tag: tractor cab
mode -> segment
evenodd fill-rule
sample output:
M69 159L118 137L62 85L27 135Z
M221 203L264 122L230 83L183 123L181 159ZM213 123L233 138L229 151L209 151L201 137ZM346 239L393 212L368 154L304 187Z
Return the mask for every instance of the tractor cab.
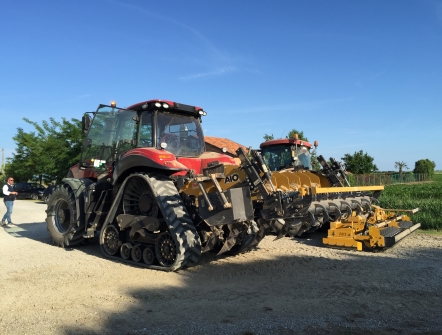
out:
M149 148L153 150L135 151L139 153L144 152L143 156L149 155L158 158L166 153L175 158L182 157L198 157L205 151L204 138L201 126L201 116L207 114L201 108L162 100L150 100L124 108L118 108L114 102L109 105L100 105L93 115L93 119L86 113L82 120L83 130L87 135L84 145L79 168L93 170L98 173L106 171L120 156L133 149Z
M299 140L296 133L295 137L290 139L281 139L266 141L260 145L261 154L270 171L278 171L289 168L297 168L311 170L311 155L310 151L312 147L312 144L306 141ZM317 146L317 142L315 140L315 147Z

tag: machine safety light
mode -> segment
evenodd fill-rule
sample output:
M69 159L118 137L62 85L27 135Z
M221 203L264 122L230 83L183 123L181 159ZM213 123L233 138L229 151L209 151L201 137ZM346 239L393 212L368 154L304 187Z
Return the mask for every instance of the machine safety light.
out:
M164 155L160 155L158 156L160 160L161 159L173 159L175 158L174 155L168 154Z
M170 107L169 104L165 103L162 103L157 101L154 105L156 105L154 106L158 108L162 107L166 109Z
M111 101L111 107L116 107L116 102L115 101Z

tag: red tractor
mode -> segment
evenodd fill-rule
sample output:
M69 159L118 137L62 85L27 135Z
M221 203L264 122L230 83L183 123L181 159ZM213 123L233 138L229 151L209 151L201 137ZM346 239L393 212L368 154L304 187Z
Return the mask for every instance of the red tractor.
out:
M150 100L124 108L118 108L115 103L99 106L92 118L87 114L83 115L82 126L86 137L79 164L71 168L63 184L55 189L49 201L46 220L51 237L55 244L62 247L78 245L84 240L98 235L101 249L105 256L143 266L163 270L174 270L197 263L202 252L208 251L225 252L244 252L257 245L264 235L254 220L254 212L249 184L238 177L238 167L232 157L205 151L204 137L200 119L207 113L201 108L164 100Z

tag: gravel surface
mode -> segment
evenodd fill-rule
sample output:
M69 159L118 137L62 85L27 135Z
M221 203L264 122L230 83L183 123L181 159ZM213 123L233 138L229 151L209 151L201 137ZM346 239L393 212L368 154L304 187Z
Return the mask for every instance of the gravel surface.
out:
M416 233L398 243L395 247L381 252L361 252L328 248L321 245L321 233L306 239L284 238L274 242L274 236L266 236L257 250L243 255L217 258L213 255L204 255L199 265L192 268L171 273L144 269L105 259L101 255L97 241L72 249L62 249L52 245L44 222L46 205L39 201L17 200L14 207L13 226L0 228L0 334L248 334L416 334L442 334L442 236ZM6 209L0 204L0 214Z

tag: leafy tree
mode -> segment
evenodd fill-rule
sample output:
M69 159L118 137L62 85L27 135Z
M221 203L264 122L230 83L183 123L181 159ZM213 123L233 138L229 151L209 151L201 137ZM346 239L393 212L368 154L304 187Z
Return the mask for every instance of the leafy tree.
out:
M69 121L64 118L59 122L52 118L47 121L43 121L41 125L28 119L24 118L24 121L34 126L36 131L27 133L22 128L18 128L18 132L14 139L17 145L16 152L9 160L6 171L20 181L25 181L38 177L41 184L43 179L47 181L55 180L59 183L66 176L70 167L78 162L82 144L83 137L81 129L81 121L76 119Z
M434 161L430 161L429 159L423 159L416 162L415 163L415 167L413 171L413 173L423 173L427 174L431 177L433 177L434 172L436 165Z
M361 149L359 152L355 152L353 155L345 154L341 159L345 162L346 170L354 174L365 174L374 172L378 170L377 166L373 162L374 158L365 153Z
M402 161L397 161L399 162L395 162L395 168L399 169L399 174L401 175L403 171L403 169L408 169L407 163Z
M34 176L41 176L44 166L45 155L40 137L35 132L29 133L24 132L22 128L18 128L18 133L13 138L18 145L12 159L8 159L8 163L5 168L8 175L12 175L16 181L26 181L34 178Z
M275 140L274 139L273 133L272 135L265 134L263 137L265 141Z
M294 134L298 134L298 139L304 141L308 141L307 137L305 137L303 131L299 131L295 129L292 129L288 134L286 137L287 138L293 138L294 136Z
M312 170L316 171L320 171L322 168L322 167L317 159L317 148L314 148L311 152L311 160Z

